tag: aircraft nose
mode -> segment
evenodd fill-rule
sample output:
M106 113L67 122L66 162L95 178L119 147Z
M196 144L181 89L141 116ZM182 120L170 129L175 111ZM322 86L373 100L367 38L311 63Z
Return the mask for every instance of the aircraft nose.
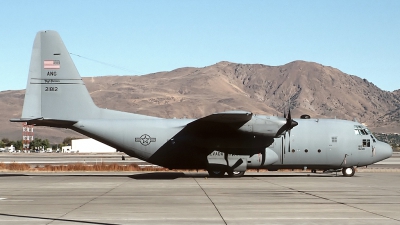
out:
M375 149L376 154L379 161L389 158L392 156L393 151L390 145L386 143L382 142L377 142Z

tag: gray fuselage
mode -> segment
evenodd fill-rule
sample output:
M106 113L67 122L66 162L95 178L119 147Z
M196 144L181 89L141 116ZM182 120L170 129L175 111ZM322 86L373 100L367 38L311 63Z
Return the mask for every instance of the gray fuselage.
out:
M212 149L219 144L214 142L212 146L201 145L208 141L189 136L175 140L176 135L188 124L195 120L187 119L143 119L139 120L83 120L74 125L74 130L100 140L128 154L158 165L173 169L177 168L186 169L205 169L210 163L218 165L231 165L241 158L244 162L241 169L258 168L276 169L291 168L330 169L357 166L365 166L382 160L391 156L392 150L388 144L376 140L366 127L357 122L335 119L296 119L299 125L279 138L275 138L273 143L266 147L262 148L255 147L251 154L226 154L218 149ZM219 136L217 140L224 146L230 141L239 145L246 145L252 148L252 140L246 140L248 134L244 133L242 139L236 135L232 138Z

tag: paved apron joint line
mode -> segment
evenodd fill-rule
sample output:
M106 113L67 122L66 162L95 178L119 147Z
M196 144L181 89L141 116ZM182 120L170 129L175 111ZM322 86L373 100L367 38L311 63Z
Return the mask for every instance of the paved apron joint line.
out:
M331 199L313 194L303 191L277 184L270 181L267 181L256 178L253 178L260 181L269 183L280 187L284 188L300 193L311 196L329 201L352 208L372 214L378 216L383 217L387 219L393 220L399 222L400 222L400 220L398 219L393 218L377 213L366 210L343 202L339 202L332 199Z
M195 177L194 179L195 181L207 197L213 205L217 211L224 223L227 225L227 223L223 217L219 210L215 204L204 189L203 188L198 182Z

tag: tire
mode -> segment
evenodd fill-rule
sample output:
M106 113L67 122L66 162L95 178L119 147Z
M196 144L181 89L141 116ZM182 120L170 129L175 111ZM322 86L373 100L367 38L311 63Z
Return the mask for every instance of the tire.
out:
M345 167L347 168L342 168L342 172L343 176L347 177L351 177L354 176L355 172L355 167Z
M231 171L233 172L228 172L229 177L242 177L244 175L245 171Z
M212 177L223 177L225 173L225 171L217 170L208 170L209 176Z
M316 173L316 169L312 169L311 172L312 173Z

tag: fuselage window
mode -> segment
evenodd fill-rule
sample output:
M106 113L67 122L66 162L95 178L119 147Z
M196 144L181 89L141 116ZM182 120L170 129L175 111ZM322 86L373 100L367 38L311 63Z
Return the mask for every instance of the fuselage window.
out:
M370 139L363 139L363 147L370 147Z

